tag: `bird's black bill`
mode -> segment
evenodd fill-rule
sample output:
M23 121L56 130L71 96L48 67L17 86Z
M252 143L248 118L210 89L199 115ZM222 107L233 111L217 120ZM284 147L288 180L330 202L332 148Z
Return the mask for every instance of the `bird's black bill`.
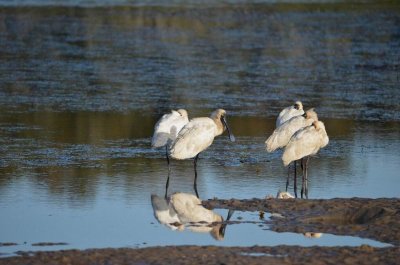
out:
M235 138L233 134L231 132L224 116L220 118L222 119L221 120L222 122L226 128L228 132L229 136L231 142L235 142Z
M232 216L234 212L235 211L230 209L228 212L228 214L226 220L224 224L223 223L220 229L220 233L223 237L225 235L225 231L226 231L227 224L226 222L228 222Z
M231 218L234 212L234 210L230 209L229 209L226 221L229 221Z

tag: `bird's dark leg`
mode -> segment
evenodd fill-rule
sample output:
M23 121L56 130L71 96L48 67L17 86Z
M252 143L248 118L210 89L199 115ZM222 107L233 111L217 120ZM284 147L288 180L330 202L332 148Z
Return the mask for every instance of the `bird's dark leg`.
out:
M169 184L170 172L171 171L170 167L170 163L168 153L168 148L166 144L166 156L168 167L168 173L166 185L165 196L166 199L167 197Z
M297 199L297 179L296 164L296 159L294 162L294 190L295 196Z
M290 163L288 167L288 172L286 184L286 192L287 192L289 184L289 179L290 181L289 177L290 179Z
M302 183L301 194L301 198L303 198L304 188L304 187L305 181L304 183L305 177L305 172L304 168L305 170L304 162L305 164L303 157L301 160L302 177Z
M165 153L167 161L168 167L168 171L169 173L171 169L170 168L170 162L168 152L168 146L167 144L165 150L166 152Z
M305 196L308 200L308 168L309 158L310 158L308 155L305 161Z
M170 172L169 170L168 173L166 185L165 194L165 198L167 198L169 184Z
M199 154L197 154L194 160L194 169L195 173L194 184L194 189L197 197L199 198L199 197L197 189L197 160L199 156Z

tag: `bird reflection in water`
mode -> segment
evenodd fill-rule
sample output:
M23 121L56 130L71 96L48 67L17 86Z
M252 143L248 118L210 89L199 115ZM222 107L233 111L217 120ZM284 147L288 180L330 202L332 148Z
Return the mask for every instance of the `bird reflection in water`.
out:
M159 223L164 225L172 230L183 231L185 228L193 232L208 233L216 240L223 240L225 233L227 223L224 220L222 216L214 212L203 207L201 203L201 200L194 195L186 193L175 193L166 198L163 196L151 195L151 201L155 217ZM232 217L233 211L229 210L226 220L227 222Z

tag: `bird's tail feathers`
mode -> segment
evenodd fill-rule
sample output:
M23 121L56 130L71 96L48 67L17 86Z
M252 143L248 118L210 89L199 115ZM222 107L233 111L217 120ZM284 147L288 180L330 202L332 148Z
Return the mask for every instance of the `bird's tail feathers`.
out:
M274 134L273 134L265 141L265 145L267 152L269 152L270 153L275 151L277 148L276 138Z
M285 167L289 165L292 161L296 160L295 158L295 154L293 150L286 148L282 156L282 160Z

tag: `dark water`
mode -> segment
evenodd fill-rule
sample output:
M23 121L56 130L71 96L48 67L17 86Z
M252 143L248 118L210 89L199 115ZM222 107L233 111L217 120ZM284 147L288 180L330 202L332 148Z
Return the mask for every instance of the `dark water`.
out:
M150 194L163 194L167 170L162 150L150 150L150 139L154 125L161 114L173 108L187 108L190 117L208 116L211 110L221 106L228 111L228 120L237 138L237 143L230 143L226 136L219 137L209 149L200 156L198 186L200 198L241 198L263 197L284 188L286 171L280 160L281 152L267 155L262 144L273 129L277 113L297 99L302 100L306 108L315 107L321 119L325 122L331 141L310 164L310 198L352 197L398 197L400 163L400 6L397 2L353 4L337 3L310 4L300 3L243 2L235 1L217 4L209 2L140 2L66 1L62 6L52 1L0 1L0 242L16 242L16 247L0 247L0 254L23 250L162 245L173 244L264 245L284 244L355 245L363 243L379 244L359 239L327 235L311 241L302 235L273 233L248 224L228 227L225 240L216 242L208 235L170 231L154 219L150 201ZM192 192L193 170L191 161L173 161L170 191ZM35 247L30 244L39 242L66 242L67 246ZM256 214L244 214L244 219L256 220ZM249 230L260 236L246 237Z

